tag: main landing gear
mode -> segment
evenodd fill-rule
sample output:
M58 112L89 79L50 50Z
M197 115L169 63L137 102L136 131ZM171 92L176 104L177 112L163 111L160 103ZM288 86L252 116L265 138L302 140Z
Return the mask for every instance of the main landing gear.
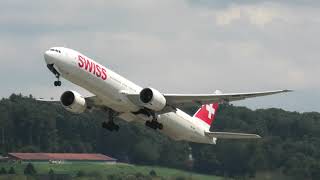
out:
M163 125L156 120L151 120L153 121L146 121L145 124L146 126L151 128L155 130L158 129L162 130L163 129Z
M54 81L54 86L61 86L61 81L59 80L60 76L60 73L54 68L54 64L47 64L48 69L54 74L57 79L57 81Z
M163 128L163 124L159 123L157 120L156 115L155 113L151 113L152 119L151 121L146 121L145 124L146 126L151 128L155 130L159 129L160 130L164 129Z
M119 131L119 129L120 127L113 122L115 121L111 121L111 120L107 122L103 122L102 125L103 128L108 130L111 131Z
M108 114L109 120L102 123L102 128L106 129L110 131L117 131L115 132L119 131L119 127L120 128L117 124L114 123L114 111L110 109L106 110L108 111Z
M147 120L145 123L146 126L151 128L155 130L159 129L162 130L163 128L163 124L162 124L157 121L157 117L155 112L149 109L145 108L143 108L136 112L134 112L132 113L139 116L143 116L146 117L142 119L150 119L151 116L152 118L152 120Z

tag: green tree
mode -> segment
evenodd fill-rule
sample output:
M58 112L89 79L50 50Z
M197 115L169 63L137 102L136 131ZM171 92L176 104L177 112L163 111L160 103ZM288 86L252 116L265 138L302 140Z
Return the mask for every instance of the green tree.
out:
M16 174L15 169L12 167L11 166L8 172L8 174Z
M145 139L145 140L138 143L134 146L133 153L133 157L134 161L139 162L145 162L149 164L150 163L155 163L158 159L160 157L158 145L154 143L149 140Z
M76 175L78 177L82 177L86 176L86 175L85 171L81 170L79 170Z
M117 133L107 131L101 127L101 123L108 120L105 111L95 110L77 115L68 112L60 105L35 101L31 97L24 97L20 94L13 94L8 98L0 99L0 152L4 154L12 152L96 152L111 155L119 160L133 163L157 165L179 168L184 168L189 153L188 149L191 145L194 162L194 171L217 175L242 177L253 176L257 171L282 172L288 176L292 175L300 178L319 179L320 145L320 113L314 112L306 113L290 112L275 108L252 110L244 107L222 104L217 112L217 116L211 128L215 131L229 131L234 132L257 133L264 138L254 141L247 141L217 140L217 145L209 145L174 141L158 132L146 127L140 123L128 123L121 121L117 121L121 128ZM187 109L187 113L192 114L197 110L196 106Z
M54 180L55 178L55 174L53 170L54 169L50 169L50 171L48 173L50 180Z
M7 174L7 172L5 168L3 166L0 170L0 174Z
M152 169L149 173L150 176L154 177L158 176L157 175L156 171Z
M24 170L24 174L27 175L33 175L37 174L37 173L32 163L28 163Z

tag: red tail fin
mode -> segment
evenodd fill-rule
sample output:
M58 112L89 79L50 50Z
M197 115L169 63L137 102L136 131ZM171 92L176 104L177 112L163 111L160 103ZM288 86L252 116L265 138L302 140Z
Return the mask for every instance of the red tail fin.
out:
M217 109L218 109L219 104L217 103L214 103L212 104L201 105L203 106L194 114L194 118L195 117L203 121L210 126L215 119Z

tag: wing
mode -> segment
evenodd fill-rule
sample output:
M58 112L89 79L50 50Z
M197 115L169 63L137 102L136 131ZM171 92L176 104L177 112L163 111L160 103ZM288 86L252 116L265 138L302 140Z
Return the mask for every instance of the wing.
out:
M86 102L89 110L95 109L112 110L108 108L110 107L105 106L101 100L96 96L91 96L89 97L85 97ZM144 119L140 118L141 117L135 115L131 113L117 113L116 117L117 117L128 122L135 121L144 121ZM60 104L60 100L58 100L54 98L44 99L46 98L38 98L37 101L50 103L53 104Z
M173 107L184 107L193 106L196 104L195 103L199 105L207 104L217 102L228 102L241 100L249 98L264 96L276 94L281 93L291 92L291 90L278 90L274 91L255 92L249 93L226 93L204 94L163 94L167 101L167 104ZM121 93L125 94L133 103L140 106L144 106L143 105L139 98L139 94L132 94L124 92Z
M205 132L205 135L209 137L221 139L258 139L262 137L256 134L251 134L239 133L223 132Z
M90 108L95 107L101 107L99 108L105 107L100 99L96 96L88 96L90 97L85 97L86 102L88 107ZM55 103L59 104L60 102L60 100L53 98L47 98L49 99L43 98L38 98L35 100L42 102L54 103L55 105Z
M169 105L183 105L191 103L205 104L217 102L228 102L242 100L244 99L257 97L271 95L281 93L291 92L291 90L278 90L274 91L255 92L249 93L227 93L207 94L164 94L165 97Z

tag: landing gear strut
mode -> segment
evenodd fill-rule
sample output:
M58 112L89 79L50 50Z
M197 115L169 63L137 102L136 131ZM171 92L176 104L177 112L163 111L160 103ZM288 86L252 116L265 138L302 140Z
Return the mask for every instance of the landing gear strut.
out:
M48 64L47 66L50 71L54 74L57 79L57 81L54 81L54 86L61 86L61 81L59 80L60 76L60 73L54 68L54 64Z
M158 120L153 120L151 121L146 121L145 124L146 126L151 128L155 130L158 129L162 130L163 129L163 125L160 123L156 121Z
M107 121L109 122L103 122L102 125L103 128L108 130L111 131L119 131L119 126L117 125L112 121Z
M160 129L158 130L162 130L163 128L163 124L159 123L157 120L155 113L150 114L152 115L153 119L150 121L146 121L145 124L146 126L151 128L155 130Z
M102 123L102 128L106 129L110 131L117 131L115 132L119 131L119 127L116 123L115 125L113 118L114 120L114 111L110 109L106 111L108 111L108 113L109 121L106 121Z
M161 130L163 129L163 125L157 121L157 117L155 112L149 109L145 108L143 109L138 110L140 111L134 112L133 113L133 114L138 115L142 115L149 119L151 116L152 118L152 120L147 120L145 123L146 126L151 128L155 130L159 129Z

